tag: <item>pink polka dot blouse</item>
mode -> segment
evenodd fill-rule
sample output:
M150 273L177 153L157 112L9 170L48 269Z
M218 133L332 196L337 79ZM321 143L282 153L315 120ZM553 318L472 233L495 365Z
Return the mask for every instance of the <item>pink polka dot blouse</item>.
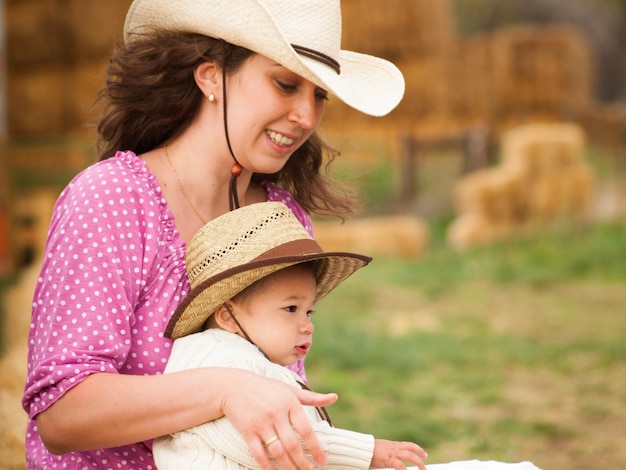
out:
M22 404L30 419L25 439L28 469L155 469L150 441L122 447L56 455L49 453L41 441L34 418L89 375L101 372L137 375L161 374L171 353L172 341L163 337L163 333L173 311L189 290L184 260L186 246L176 230L173 215L168 209L157 181L144 162L132 152L118 152L114 157L94 164L76 177L60 195L52 217L44 261L34 296L31 328L29 336L28 375ZM288 192L272 184L265 184L268 200L285 202L311 234L312 226L310 217ZM295 371L305 376L301 362Z

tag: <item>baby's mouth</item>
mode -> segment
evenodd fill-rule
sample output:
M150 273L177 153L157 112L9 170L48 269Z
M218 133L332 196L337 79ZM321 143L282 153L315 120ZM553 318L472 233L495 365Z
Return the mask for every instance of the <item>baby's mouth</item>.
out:
M300 345L299 345L295 348L298 353L305 356L310 348L310 343L305 343Z

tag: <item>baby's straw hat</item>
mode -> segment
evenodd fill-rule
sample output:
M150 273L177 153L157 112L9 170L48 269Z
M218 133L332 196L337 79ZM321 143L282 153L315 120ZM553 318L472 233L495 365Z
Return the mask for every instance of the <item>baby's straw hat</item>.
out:
M264 202L246 206L229 212L209 222L198 231L189 244L186 255L186 265L191 287L189 295L185 297L173 315L164 334L172 340L201 330L204 323L221 305L258 280L277 271L296 264L312 261L317 284L317 299L322 298L353 273L370 262L372 258L358 254L339 252L325 252L311 237L287 206L279 202Z
M128 43L156 29L172 30L197 33L223 40L246 48L274 60L281 65L332 93L348 105L367 114L379 117L390 112L400 101L404 93L405 86L402 74L392 62L376 57L341 49L341 12L339 0L134 0L129 9L124 26L124 39Z

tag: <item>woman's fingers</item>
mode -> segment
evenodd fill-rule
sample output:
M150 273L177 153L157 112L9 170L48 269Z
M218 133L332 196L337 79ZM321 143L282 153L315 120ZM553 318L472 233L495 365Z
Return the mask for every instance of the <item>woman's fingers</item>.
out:
M259 465L265 470L276 470L276 468L270 459L265 446L261 439L254 439L252 440L247 440L250 450L253 456Z
M245 386L237 387L231 385L229 392L225 396L223 410L243 436L254 458L264 470L274 470L278 464L283 470L292 470L313 468L313 464L305 449L306 448L314 460L322 466L326 461L326 456L314 432L303 407L302 403L320 406L333 403L337 398L336 394L319 394L294 387L275 380L257 376L248 380Z
M268 454L285 470L311 469L315 468L311 459L323 466L326 462L326 455L317 438L302 406L297 402L288 410L287 419L281 419L283 416L277 416L274 424L275 434L268 438L263 440L263 444ZM317 396L307 395L306 399L321 403L334 402L337 397ZM308 449L309 457L305 449Z
M268 452L280 463L282 468L289 469L310 469L314 468L312 463L305 450L305 446L314 458L324 464L326 456L317 439L306 416L302 407L298 405L289 409L288 419L277 421L275 425L279 439L267 446Z
M302 405L315 406L327 406L331 405L337 401L338 397L337 393L319 393L308 390L302 389L294 389L297 397Z
M327 458L326 454L319 441L303 408L300 406L291 410L290 415L290 421L292 428L302 441L297 443L301 448L303 442L310 455L317 464L322 465L326 463Z

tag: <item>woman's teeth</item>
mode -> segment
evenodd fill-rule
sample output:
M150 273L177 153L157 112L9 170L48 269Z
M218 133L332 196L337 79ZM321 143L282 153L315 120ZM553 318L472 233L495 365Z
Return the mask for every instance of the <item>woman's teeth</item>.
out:
M293 144L294 140L274 131L269 131L269 130L265 132L275 144L282 146L289 146Z

